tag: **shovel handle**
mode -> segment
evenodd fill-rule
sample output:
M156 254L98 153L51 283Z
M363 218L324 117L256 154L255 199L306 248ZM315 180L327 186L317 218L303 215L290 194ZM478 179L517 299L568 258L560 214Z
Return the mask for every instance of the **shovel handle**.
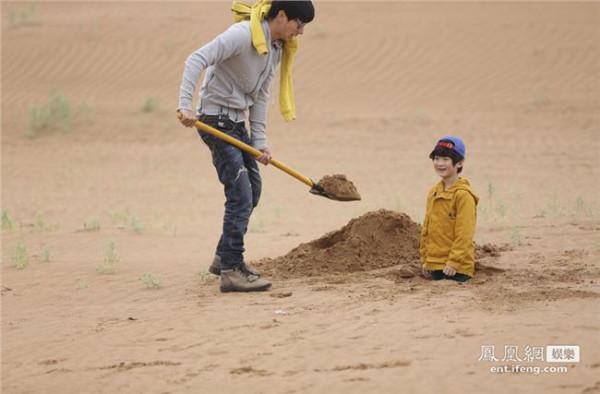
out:
M247 144L220 131L196 119L195 127L200 130L233 145L257 158L263 155L263 153ZM296 171L283 163L275 159L271 159L269 163L293 177L312 188L316 184L309 178ZM177 115L180 120L182 115L178 110Z

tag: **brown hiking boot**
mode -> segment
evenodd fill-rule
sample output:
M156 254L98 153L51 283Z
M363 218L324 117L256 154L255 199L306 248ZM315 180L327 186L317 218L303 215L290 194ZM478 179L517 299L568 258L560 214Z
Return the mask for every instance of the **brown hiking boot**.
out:
M208 270L210 273L218 276L221 275L221 271L220 266L221 259L219 255L215 255L212 263ZM260 273L254 268L244 262L242 262L240 267L242 271L248 274L254 275L256 276L260 276Z
M224 270L220 271L221 275L221 281L220 288L221 292L241 292L264 291L271 287L271 283L268 281L255 275L244 272L239 265L234 269L230 270Z

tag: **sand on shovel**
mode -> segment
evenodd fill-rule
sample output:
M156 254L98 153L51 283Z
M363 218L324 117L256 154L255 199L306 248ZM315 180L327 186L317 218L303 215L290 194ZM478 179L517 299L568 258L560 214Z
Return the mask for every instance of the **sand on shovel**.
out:
M354 184L343 174L337 174L333 175L328 175L323 177L317 184L324 189L327 194L333 196L336 200L345 201L352 201L361 200L361 197Z

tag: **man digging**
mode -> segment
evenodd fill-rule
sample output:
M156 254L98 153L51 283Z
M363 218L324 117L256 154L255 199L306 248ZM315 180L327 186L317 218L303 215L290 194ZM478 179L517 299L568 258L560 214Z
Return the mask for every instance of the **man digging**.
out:
M186 61L181 85L179 102L180 122L187 127L193 127L197 119L261 151L263 155L256 159L249 154L211 135L198 131L203 141L210 149L219 180L223 185L226 198L222 234L217 246L210 272L221 276L220 290L224 292L241 291L265 291L272 285L244 261L244 238L252 211L257 206L261 192L261 178L256 160L267 166L272 157L265 136L267 106L270 87L277 65L281 62L280 105L282 114L286 120L295 119L295 111L291 81L291 68L297 45L297 36L302 34L305 25L314 19L314 8L311 1L272 1L260 0L251 7L243 3L234 3L232 10L237 22L213 40L191 54ZM198 78L206 70L196 111L192 109L193 96ZM246 116L249 120L250 136L245 126Z

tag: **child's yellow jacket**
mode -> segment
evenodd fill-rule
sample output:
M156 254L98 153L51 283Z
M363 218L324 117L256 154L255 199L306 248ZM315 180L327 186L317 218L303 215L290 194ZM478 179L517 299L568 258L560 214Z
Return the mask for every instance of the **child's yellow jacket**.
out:
M426 270L442 270L446 264L454 268L458 273L473 276L475 272L475 258L474 237L476 221L476 208L479 198L471 189L468 180L460 177L453 186L444 192L444 185L441 181L432 188L428 194L426 212L421 234L420 252L423 265Z

